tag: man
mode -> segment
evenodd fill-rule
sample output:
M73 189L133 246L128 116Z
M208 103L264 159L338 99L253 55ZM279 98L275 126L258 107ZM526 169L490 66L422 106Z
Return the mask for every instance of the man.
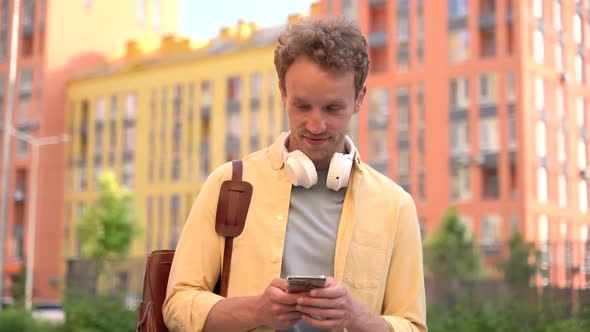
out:
M224 298L212 293L220 272L224 241L215 231L215 215L220 184L231 177L231 163L225 164L211 174L195 202L180 238L171 271L163 313L170 331L327 331L331 330L364 331L426 331L426 311L420 233L412 197L390 180L362 162L353 144L346 136L352 115L358 112L366 93L365 81L369 64L365 40L356 27L347 21L303 19L284 32L275 51L275 61L283 105L288 115L290 132L282 134L272 146L244 158L243 180L251 183L254 190L243 234L234 239L228 297ZM323 274L329 276L327 287L303 293L286 293L286 276L292 274Z

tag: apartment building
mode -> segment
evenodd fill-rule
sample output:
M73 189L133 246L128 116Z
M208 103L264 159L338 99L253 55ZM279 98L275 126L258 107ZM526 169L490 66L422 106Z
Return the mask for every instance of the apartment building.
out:
M66 82L74 72L101 63L128 40L147 37L157 38L162 34L175 33L177 26L178 7L177 1L145 0L139 1L93 0L21 0L19 8L15 6L16 0L1 0L0 5L0 87L1 121L5 125L8 111L13 116L10 126L31 138L27 141L11 136L9 157L8 180L8 192L0 193L7 202L7 219L0 222L5 222L5 247L0 249L3 253L2 280L4 296L9 296L13 278L20 273L26 264L26 258L34 253L28 253L30 224L35 223L36 229L33 274L33 301L59 300L64 282L62 277L64 268L62 252L63 239L65 164L66 145L63 140L46 138L60 138L67 133L65 124L66 106ZM16 73L13 108L7 109L6 102L9 97L9 69L12 55L16 64ZM13 15L14 8L18 8L19 25L14 25L17 30L17 53L11 54ZM30 177L35 165L38 172L38 182Z
M457 206L462 220L481 246L483 254L488 261L496 261L507 254L507 241L515 227L524 233L527 241L537 243L542 255L540 283L590 288L590 263L588 175L590 89L588 85L588 51L590 47L590 1L584 0L321 0L318 6L319 16L344 16L358 22L368 41L371 65L367 83L368 93L364 107L351 130L365 160L404 187L416 200L422 231L425 236L436 228L445 210L452 205Z

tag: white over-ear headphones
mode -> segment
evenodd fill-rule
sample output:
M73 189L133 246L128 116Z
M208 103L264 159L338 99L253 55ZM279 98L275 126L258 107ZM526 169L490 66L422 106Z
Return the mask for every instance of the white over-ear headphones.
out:
M287 176L293 185L298 186L302 186L308 189L317 183L317 172L314 164L301 150L295 150L289 153L286 147L286 143L289 136L289 132L282 134L281 140L282 156L285 166L285 171ZM326 182L326 186L330 189L337 191L348 185L349 178L353 163L354 154L356 150L352 141L347 135L345 138L345 148L349 154L338 153L334 153L331 159Z

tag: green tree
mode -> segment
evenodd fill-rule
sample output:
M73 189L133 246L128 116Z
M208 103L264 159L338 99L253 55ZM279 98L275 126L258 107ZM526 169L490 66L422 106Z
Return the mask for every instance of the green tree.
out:
M101 271L107 267L107 262L120 260L128 254L132 241L140 232L137 216L133 207L133 194L128 188L118 185L115 176L112 172L104 172L99 175L98 184L100 193L96 202L83 211L76 229L78 238L81 243L81 251L83 258L87 260L91 280L85 281L85 285L96 287L98 277Z
M481 277L483 269L479 251L474 242L474 240L467 232L466 227L460 222L456 207L451 207L445 214L439 226L436 231L426 238L424 247L425 263L427 272L438 278L447 279L477 279Z
M14 301L14 305L18 308L24 308L25 296L26 269L23 265L18 275L15 276L11 289L11 295Z
M500 270L502 270L504 274L504 279L512 285L520 287L527 287L532 278L538 271L539 252L535 249L534 245L525 243L522 234L516 230L512 235L509 243L510 253L508 258L500 264Z

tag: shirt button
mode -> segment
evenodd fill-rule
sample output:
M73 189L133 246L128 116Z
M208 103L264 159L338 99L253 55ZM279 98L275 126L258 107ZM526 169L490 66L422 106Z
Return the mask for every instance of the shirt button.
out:
M281 215L279 215L276 217L278 221L283 221L284 217Z
M271 261L273 264L278 262L278 258L277 257L273 257L271 260Z

